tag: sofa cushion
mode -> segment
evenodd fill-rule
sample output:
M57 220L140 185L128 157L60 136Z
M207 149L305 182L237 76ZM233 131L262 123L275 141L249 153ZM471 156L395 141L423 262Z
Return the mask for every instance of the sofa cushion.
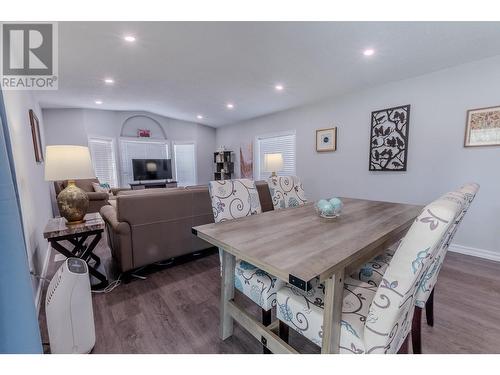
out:
M86 179L76 180L75 183L79 188L87 192L94 192L94 189L92 184L95 183L99 184L99 180L96 178L94 179ZM65 183L65 187L67 184L68 183Z

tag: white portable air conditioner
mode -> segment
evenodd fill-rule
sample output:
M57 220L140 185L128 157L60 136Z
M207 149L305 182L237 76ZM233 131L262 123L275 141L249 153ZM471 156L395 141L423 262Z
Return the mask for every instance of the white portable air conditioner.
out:
M62 264L49 284L46 297L46 317L51 350L53 354L66 353L89 353L95 345L95 330L92 305L90 283L87 264L83 260L76 258L68 258Z

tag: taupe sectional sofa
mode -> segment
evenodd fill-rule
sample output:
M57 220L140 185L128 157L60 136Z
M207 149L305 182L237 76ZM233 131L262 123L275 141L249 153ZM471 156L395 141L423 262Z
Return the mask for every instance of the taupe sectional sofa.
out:
M153 263L210 248L212 245L194 236L191 231L191 227L213 222L212 206L207 186L193 186L184 188L152 189L119 192L116 198L116 204L104 206L99 211L105 221L112 255L120 271L125 272ZM270 193L266 181L256 182L263 211L268 211L273 209Z

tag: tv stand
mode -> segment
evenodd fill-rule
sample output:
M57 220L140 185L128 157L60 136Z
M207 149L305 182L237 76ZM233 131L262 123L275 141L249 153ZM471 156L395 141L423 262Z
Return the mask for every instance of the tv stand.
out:
M177 181L167 181L163 180L161 181L143 182L141 181L137 183L130 183L130 186L132 190L137 190L155 188L173 188L177 187Z

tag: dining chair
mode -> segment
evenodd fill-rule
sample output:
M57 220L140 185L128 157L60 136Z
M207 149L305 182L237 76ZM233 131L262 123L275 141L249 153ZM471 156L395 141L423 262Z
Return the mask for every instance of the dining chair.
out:
M428 271L424 277L421 284L418 289L415 304L415 312L413 320L412 333L412 341L413 351L416 355L421 353L421 320L422 310L425 306L426 312L426 321L429 326L433 326L434 322L434 288L448 248L466 212L479 188L479 184L471 183L462 186L459 190L447 193L440 198L441 199L453 201L460 206L460 211L454 223L450 226ZM388 266L391 261L394 254L394 248L390 248L380 255L366 263L350 276L375 286L379 285Z
M300 180L297 176L270 176L267 181L272 199L274 209L279 209L291 207L296 207L304 204L307 202L302 184Z
M434 293L437 279L449 247L454 237L459 226L466 214L479 189L478 183L470 183L461 187L458 191L446 194L443 199L455 200L462 207L461 211L445 237L437 255L434 259L429 269L418 288L415 303L415 312L412 325L412 345L414 354L422 354L421 324L422 311L424 307L426 311L426 321L429 326L434 326Z
M236 179L234 180L213 181L209 182L209 191L211 199L215 223L231 220L261 213L261 207L257 190L254 181L247 179ZM249 298L261 308L262 320L262 324L266 326L271 323L271 313L272 309L276 304L276 291L283 286L284 282L247 262L237 258L235 269L235 288ZM264 353L268 353L268 349L264 347ZM218 253L222 254L221 249Z
M408 335L410 331L417 290L435 255L441 242L460 210L455 201L437 200L426 206L412 225L406 235L401 241L378 286L348 277L344 281L344 289L341 321L340 326L340 353L388 353L407 352L408 344ZM319 284L307 293L287 284L277 292L277 317L279 321L279 336L286 341L288 328L291 328L307 338L317 345L322 347L323 324L324 284Z

